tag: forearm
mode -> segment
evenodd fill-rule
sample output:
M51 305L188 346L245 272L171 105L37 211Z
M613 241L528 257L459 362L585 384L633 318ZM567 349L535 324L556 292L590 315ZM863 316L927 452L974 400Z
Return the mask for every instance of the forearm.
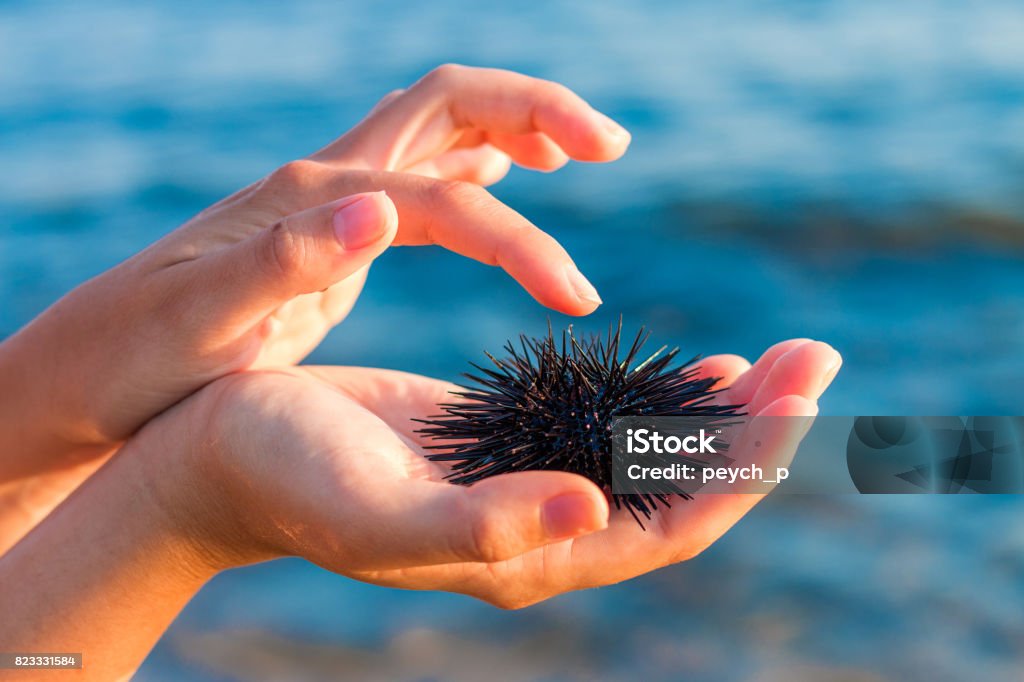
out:
M113 451L113 445L76 443L68 429L58 427L63 414L58 400L46 397L68 392L68 386L55 381L53 358L31 327L0 344L0 481L0 556L21 539L108 458Z
M143 458L154 453L132 452L137 444L131 443L109 461L34 530L0 560L0 614L0 650L10 652L82 652L84 664L83 676L88 679L120 679L130 676L179 611L215 571L194 542L177 529L172 519L164 512Z
M0 483L26 478L62 458L70 446L53 427L53 423L47 413L48 404L56 401L46 399L47 394L53 396L59 390L46 349L38 347L38 339L29 326L0 343L0 459Z
M69 463L65 469L43 472L30 477L0 484L0 557L25 536L107 460L108 455L95 459L90 459L79 464Z
M127 435L111 430L109 393L125 384L125 373L119 370L133 361L136 343L129 332L130 318L111 320L105 311L112 286L106 282L117 274L117 268L71 291L10 337L0 342L0 423L0 482L28 476L44 470L62 468L68 456L79 459L107 452Z

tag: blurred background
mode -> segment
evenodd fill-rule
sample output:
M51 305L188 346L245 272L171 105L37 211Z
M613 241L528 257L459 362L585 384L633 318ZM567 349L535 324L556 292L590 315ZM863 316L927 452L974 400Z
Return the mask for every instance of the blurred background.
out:
M309 153L353 125L381 96L446 61L509 68L563 82L629 127L635 139L627 157L609 166L573 165L551 176L516 170L493 192L563 241L606 304L577 328L596 331L623 313L627 326L650 325L655 341L681 345L685 354L731 352L754 357L773 342L798 335L824 340L841 350L846 365L822 403L822 414L1021 415L1024 397L1024 6L1008 0L974 4L869 0L521 3L273 2L34 2L0 2L0 337L8 335L77 283L112 266L218 199L289 160ZM1011 497L777 497L769 499L703 556L622 585L557 598L512 614L458 596L393 591L352 583L295 560L222 574L192 602L140 670L140 680L470 680L487 679L902 680L1018 679L1024 658L1024 500ZM511 335L544 330L549 315L502 273L432 248L394 249L380 260L354 313L316 352L311 361L392 367L451 379Z

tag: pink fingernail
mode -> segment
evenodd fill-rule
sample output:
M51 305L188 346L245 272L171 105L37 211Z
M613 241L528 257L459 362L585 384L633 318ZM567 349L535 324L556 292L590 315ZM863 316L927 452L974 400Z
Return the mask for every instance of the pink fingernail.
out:
M541 519L546 537L551 540L557 540L575 537L604 528L608 523L604 520L593 497L583 493L568 493L546 500L541 511Z
M383 236L387 229L387 223L373 198L376 193L367 193L356 197L336 209L332 218L334 233L339 243L347 250L357 250L368 246L376 242Z
M603 302L594 286L586 279L574 264L570 264L566 266L566 273L568 281L579 299L596 306L601 305Z
M615 137L622 137L626 138L630 137L628 131L619 124L604 114L595 110L594 112L594 116L607 133Z

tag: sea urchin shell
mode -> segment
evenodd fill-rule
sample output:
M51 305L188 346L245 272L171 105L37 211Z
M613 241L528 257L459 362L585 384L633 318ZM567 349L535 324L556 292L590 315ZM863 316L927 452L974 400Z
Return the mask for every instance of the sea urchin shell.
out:
M670 507L669 494L611 494L612 419L621 416L685 416L716 420L736 416L742 406L717 404L714 400L716 377L699 377L695 363L699 356L678 367L671 366L680 349L661 348L644 360L636 362L649 334L642 328L620 359L621 320L617 328L610 328L606 336L577 337L570 326L557 341L549 326L548 335L534 339L521 334L518 344L506 343L507 358L499 359L487 354L495 368L473 365L480 373L463 375L477 386L454 393L464 400L440 405L445 414L425 419L421 433L435 440L451 442L429 446L438 451L427 456L433 461L451 462L450 481L467 485L491 476L529 470L561 470L586 476L611 496L616 508L626 507L641 526L640 514L648 520L659 504ZM678 489L675 494L688 499L689 495Z

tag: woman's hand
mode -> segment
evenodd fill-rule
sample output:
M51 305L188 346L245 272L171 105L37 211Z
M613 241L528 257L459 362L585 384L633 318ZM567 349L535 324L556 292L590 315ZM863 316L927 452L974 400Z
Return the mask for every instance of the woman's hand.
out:
M477 185L496 181L507 171L510 159L527 166L551 171L572 158L593 162L617 159L629 144L628 134L563 86L505 71L443 65L403 92L393 93L349 133L308 158L292 162L210 208L130 260L76 289L0 348L0 377L5 387L1 413L11 418L8 450L27 452L23 458L5 458L0 469L0 484L43 468L64 466L58 455L88 446L100 453L130 435L148 419L215 378L245 369L292 364L303 358L352 307L370 262L390 245L437 244L479 261L504 268L542 304L569 314L587 314L601 301L559 243Z
M434 566L348 572L351 577L379 585L422 590L440 590L464 593L503 608L522 608L564 592L612 584L697 556L722 536L764 497L764 493L696 494L693 500L674 502L670 509L659 509L643 532L626 511L613 513L605 530L549 544L498 562L473 561ZM753 366L738 356L713 356L701 362L701 375L723 377L717 387L728 387L715 399L723 404L747 403L746 412L757 417L807 417L807 419L754 420L731 442L729 457L746 464L756 463L766 469L788 465L817 412L816 401L832 381L841 364L840 355L824 343L799 339L780 343L768 350ZM425 409L434 396L424 396L420 409ZM764 483L753 487L763 492Z
M284 555L302 556L336 572L379 585L461 592L505 608L522 607L566 591L613 583L695 556L718 538L764 496L756 494L708 494L661 510L645 532L624 512L609 514L604 494L587 479L569 473L544 471L507 474L463 488L442 481L446 468L427 459L411 418L435 413L437 402L449 400L450 384L394 371L348 368L293 368L240 374L221 380L148 423L120 452L0 560L0 584L33 584L34 590L0 590L0 638L14 651L84 651L88 679L116 679L133 671L185 603L218 570ZM795 340L772 347L753 367L736 356L716 356L702 362L703 373L723 377L722 401L747 403L751 415L814 416L818 397L839 368L840 356L824 343ZM773 420L779 427L745 434L732 441L730 457L771 466L787 465L806 429L806 420Z
M451 384L399 372L358 368L323 367L247 374L218 382L175 417L178 433L185 418L192 437L186 456L173 455L177 463L147 458L155 476L186 463L188 490L216 501L216 506L181 502L171 493L162 504L186 528L199 528L205 518L217 521L195 534L210 556L224 555L223 566L282 555L299 555L342 574L385 585L464 592L503 606L528 604L564 591L616 582L698 554L743 516L764 495L710 494L660 510L646 533L624 512L609 516L604 494L586 478L562 472L540 471L500 475L464 488L444 482L448 467L428 460L414 418L436 413L438 403L450 400ZM747 403L751 416L815 416L817 399L839 368L840 356L824 343L796 340L773 346L753 367L737 356L715 356L700 364L704 375L719 376L730 387L715 398L726 403ZM762 420L735 437L729 456L745 463L787 465L810 422L795 420ZM146 430L163 431L168 425L155 423Z

